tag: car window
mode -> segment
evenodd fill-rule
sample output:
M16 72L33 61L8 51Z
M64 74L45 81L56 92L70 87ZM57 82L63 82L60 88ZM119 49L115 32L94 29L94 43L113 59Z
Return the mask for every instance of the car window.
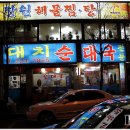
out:
M65 100L66 99L70 101L68 102L71 102L83 100L82 97L82 93L81 92L77 92L77 93L66 96Z
M82 101L93 100L98 99L105 98L104 94L94 91L79 91L81 92L77 92L73 94L67 96L66 99L70 100L69 101L69 102L78 101Z
M51 102L55 103L62 99L67 95L68 95L68 92L62 95L56 99Z
M105 98L104 94L94 91L84 91L83 94L85 100L93 100L98 99Z

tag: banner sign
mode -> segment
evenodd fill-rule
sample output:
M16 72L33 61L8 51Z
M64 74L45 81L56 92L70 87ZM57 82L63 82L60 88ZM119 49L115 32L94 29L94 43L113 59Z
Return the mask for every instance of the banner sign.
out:
M128 3L116 3L98 2L60 2L56 1L58 2L33 2L7 3L0 3L0 20L29 20L48 19L91 19L128 19Z
M66 63L77 62L76 53L76 47L75 43L58 43L56 44L53 43L49 44L25 44L9 45L8 48L8 64L30 64L47 63ZM4 64L6 64L6 55L4 52Z
M41 89L45 87L66 87L67 86L66 81L67 79L65 78L69 76L69 73L46 73L44 74L33 74L33 86L38 87L40 88L38 89L42 88ZM42 82L40 84L37 82Z
M105 47L106 49L104 50L104 53L103 53L103 62L125 62L126 61L126 50L125 50L124 44L118 44L118 43L114 43L114 44L102 43L102 51ZM100 62L102 60L100 59L100 55L98 53L100 53L101 51L100 51L100 44L99 43L94 43L94 45L91 44L88 44L88 43L84 43L81 45L81 49L82 49L82 62L87 63L87 62ZM98 53L96 51L98 51Z
M73 129L75 129L73 128L78 129L79 128L86 122L97 112L102 109L103 109L104 106L100 105L102 106L96 106L86 112L78 119L76 119L78 120L74 122L76 123L74 123L68 128Z
M117 119L118 115L120 115L124 110L120 108L115 108L112 112L108 114L106 112L106 117L94 128L99 129L103 129L108 128L108 127L115 119L116 117Z

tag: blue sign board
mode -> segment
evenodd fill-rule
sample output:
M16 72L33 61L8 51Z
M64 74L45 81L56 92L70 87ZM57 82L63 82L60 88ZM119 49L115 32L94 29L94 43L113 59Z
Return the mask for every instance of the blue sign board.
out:
M83 114L80 118L76 119L78 120L74 122L76 123L74 123L68 128L70 129L74 129L74 128L78 129L79 128L86 122L88 121L86 120L89 120L93 115L104 107L105 106L100 105L102 106L96 106L91 109Z
M68 63L77 62L76 53L76 47L75 43L61 43L53 44L55 43L52 43L48 44L24 44L8 45L8 64L30 64L47 63ZM4 50L4 54L3 56L4 60L4 64L6 64L6 55Z
M111 44L109 43L102 43L102 50L104 50L103 57L103 62L125 62L126 60L126 53L125 49L124 44L116 43ZM97 53L101 52L100 48L100 44L98 43L94 43L94 45L88 43L84 43L81 45L82 53L82 62L86 63L89 62L98 62L102 61L100 59L100 55ZM105 47L105 51L104 49Z

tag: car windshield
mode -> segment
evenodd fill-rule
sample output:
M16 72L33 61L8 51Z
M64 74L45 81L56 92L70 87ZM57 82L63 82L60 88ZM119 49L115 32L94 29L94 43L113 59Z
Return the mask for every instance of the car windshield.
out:
M65 97L66 97L67 94L68 96L68 92L62 95L56 99L51 102L56 103Z

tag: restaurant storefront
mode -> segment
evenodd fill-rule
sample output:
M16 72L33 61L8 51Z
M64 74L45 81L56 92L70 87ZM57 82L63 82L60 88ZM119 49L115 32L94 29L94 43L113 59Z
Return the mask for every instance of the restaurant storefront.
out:
M34 102L53 99L64 93L70 89L88 88L90 89L102 89L113 94L122 94L126 89L126 72L125 70L127 58L126 46L129 42L130 31L129 18L129 10L128 12L129 3L93 2L25 2L23 3L1 3L1 11L6 15L1 15L1 37L3 40L3 53L0 55L3 57L2 70L3 72L3 68L7 70L8 82L9 85L8 90L2 87L14 100L21 100L26 99L27 101L34 100L31 102ZM101 87L101 67L102 69L103 81L103 86ZM7 81L3 81L2 86L7 85Z

